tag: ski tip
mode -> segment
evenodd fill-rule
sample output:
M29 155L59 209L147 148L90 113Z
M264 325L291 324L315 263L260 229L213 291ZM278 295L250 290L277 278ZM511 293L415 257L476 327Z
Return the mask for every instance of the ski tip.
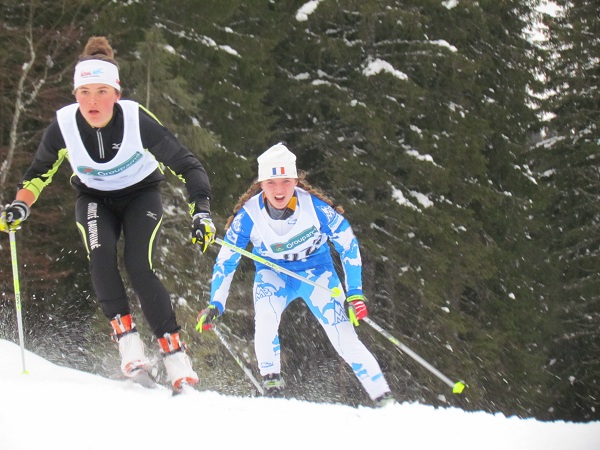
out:
M177 386L173 386L172 389L172 396L178 396L182 394L188 394L195 391L195 390L192 384L191 384L187 382L183 381Z
M134 384L136 384L148 389L152 389L158 387L155 379L150 373L145 370L140 368L135 371L129 375L125 375L124 373L120 371L108 377L111 379L119 381L128 381Z
M181 389L173 388L172 389L172 396L175 397L183 394L183 391Z
M144 388L151 389L156 388L156 383L152 376L148 373L144 371L130 379L134 382L144 387Z

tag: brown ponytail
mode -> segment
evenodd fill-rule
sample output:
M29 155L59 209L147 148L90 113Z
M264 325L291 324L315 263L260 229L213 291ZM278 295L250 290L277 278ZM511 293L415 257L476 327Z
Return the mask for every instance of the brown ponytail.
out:
M113 64L118 67L118 64L114 58L114 51L105 36L94 36L89 38L83 52L79 57L78 62L92 59L96 59L112 63Z

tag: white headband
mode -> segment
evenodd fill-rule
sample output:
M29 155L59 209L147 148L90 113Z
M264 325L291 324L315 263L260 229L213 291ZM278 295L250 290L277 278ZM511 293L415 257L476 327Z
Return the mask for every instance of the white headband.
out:
M74 78L74 91L81 86L89 84L105 84L113 87L120 92L121 89L118 69L116 65L106 61L96 59L80 61L75 67Z
M298 178L296 166L296 156L282 143L278 143L270 148L258 157L258 182L264 181L268 179L279 178Z

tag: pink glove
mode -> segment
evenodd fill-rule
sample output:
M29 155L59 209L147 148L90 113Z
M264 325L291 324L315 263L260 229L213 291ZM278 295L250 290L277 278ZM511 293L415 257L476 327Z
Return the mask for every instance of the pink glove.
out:
M345 300L348 302L347 308L348 310L348 315L350 320L353 325L359 326L359 321L367 317L368 313L366 304L365 299L363 295L352 295Z

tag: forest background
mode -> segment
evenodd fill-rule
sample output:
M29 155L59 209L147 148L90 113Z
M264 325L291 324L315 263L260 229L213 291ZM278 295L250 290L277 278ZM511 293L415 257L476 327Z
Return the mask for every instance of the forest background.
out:
M379 360L399 400L551 420L591 421L600 419L600 239L599 96L600 13L594 0L555 1L557 14L540 13L539 1L457 0L201 0L61 0L4 0L0 6L0 201L11 202L20 179L56 109L73 102L72 77L75 62L90 35L106 35L117 52L124 95L150 108L201 160L211 176L213 215L220 232L238 199L256 177L256 156L278 141L286 141L311 183L343 205L361 244L370 317L450 378L464 380L469 387L458 396L365 323L356 331ZM117 352L91 289L85 252L74 225L74 192L69 186L70 167L65 162L17 235L26 347L59 364L110 376L117 368ZM199 388L250 396L254 388L215 336L195 333L195 315L208 301L216 244L204 255L190 244L190 223L183 185L172 175L164 184L166 212L156 268L170 291L201 382ZM296 301L284 315L281 332L288 395L304 400L362 404L369 402L349 369L337 356L303 303ZM253 369L252 263L244 259L238 271L221 328L231 345ZM0 240L0 338L17 340L8 236ZM152 351L156 348L137 309L137 321Z

